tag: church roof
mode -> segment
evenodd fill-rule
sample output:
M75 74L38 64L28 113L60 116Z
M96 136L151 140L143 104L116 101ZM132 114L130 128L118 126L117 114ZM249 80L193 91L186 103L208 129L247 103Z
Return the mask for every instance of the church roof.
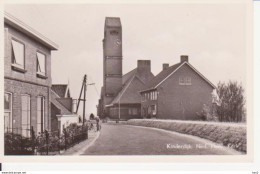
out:
M121 104L122 103L132 104L136 103L140 103L141 99L140 98L141 96L139 92L141 90L145 87L145 83L154 77L154 75L150 72L143 72L137 71L137 68L134 69L123 76L123 85L122 89L113 100L110 104L114 104L119 103L119 99ZM147 77L145 81L143 80L142 76L146 76Z
M119 17L106 17L105 22L105 26L110 27L121 27L121 22Z

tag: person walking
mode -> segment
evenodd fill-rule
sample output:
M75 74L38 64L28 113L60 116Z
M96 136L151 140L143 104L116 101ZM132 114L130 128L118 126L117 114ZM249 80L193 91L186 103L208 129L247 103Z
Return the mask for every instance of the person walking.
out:
M99 124L100 121L98 117L96 119L97 131L101 130L100 129L100 122Z

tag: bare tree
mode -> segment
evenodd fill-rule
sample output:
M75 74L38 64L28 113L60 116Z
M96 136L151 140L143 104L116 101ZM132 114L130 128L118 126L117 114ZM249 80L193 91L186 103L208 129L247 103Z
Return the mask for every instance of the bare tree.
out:
M217 114L219 119L219 121L226 122L240 122L245 120L245 109L244 107L245 103L244 90L241 84L239 84L236 82L229 81L227 84L224 82L219 82L217 88L217 93L219 97L220 101L220 105L216 107Z

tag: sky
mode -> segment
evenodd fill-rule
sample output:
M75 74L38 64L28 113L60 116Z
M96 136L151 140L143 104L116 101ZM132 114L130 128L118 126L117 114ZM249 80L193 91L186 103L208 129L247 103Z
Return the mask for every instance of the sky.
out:
M88 75L88 83L95 83L95 86L88 86L86 97L86 110L87 114L94 113L96 116L96 108L100 94L100 90L103 83L103 55L102 40L104 36L104 27L105 17L120 17L122 26L123 40L122 38L123 52L123 72L124 74L137 67L137 60L142 59L151 60L152 71L154 75L158 74L162 69L162 63L177 64L180 60L180 55L188 55L190 63L201 73L215 85L220 81L227 82L230 80L240 82L245 88L246 80L246 36L246 9L244 4L183 4L180 3L176 4L63 4L39 4L5 5L4 10L19 19L59 45L59 51L52 51L52 84L65 84L69 82L72 97L78 99L84 74Z

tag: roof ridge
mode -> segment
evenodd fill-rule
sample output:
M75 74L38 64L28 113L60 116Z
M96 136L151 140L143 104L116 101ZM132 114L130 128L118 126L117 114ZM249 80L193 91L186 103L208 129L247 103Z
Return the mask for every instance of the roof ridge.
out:
M129 74L135 70L137 70L137 68L135 68L123 75L124 76L125 76Z
M6 23L17 29L18 28L13 25L15 25L19 27L23 30L32 35L31 37L33 36L39 39L39 40L44 43L41 43L48 47L51 47L51 49L56 50L58 50L58 45L42 34L38 31L33 28L25 23L19 19L15 17L9 13L5 11L4 12L4 23Z

